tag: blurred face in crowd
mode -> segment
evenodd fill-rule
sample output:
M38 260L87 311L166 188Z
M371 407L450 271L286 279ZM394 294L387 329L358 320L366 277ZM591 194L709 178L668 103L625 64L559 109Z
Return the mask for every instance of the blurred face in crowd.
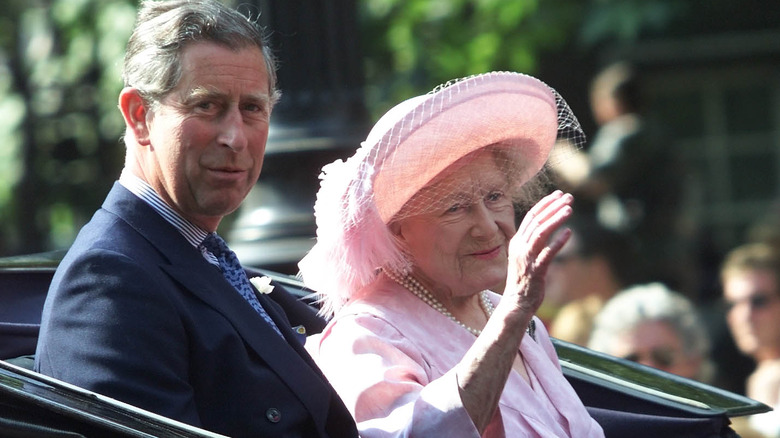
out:
M505 191L507 184L506 176L496 165L492 153L480 153L469 163L453 170L447 168L438 180L422 190L442 194L436 196L437 202L444 199L442 206L429 212L404 219L391 225L391 229L405 245L413 261L415 275L432 289L442 289L453 296L470 296L504 281L506 275L509 241L515 232L514 209L511 198ZM416 209L413 198L408 208Z
M271 107L268 77L262 52L255 46L235 51L213 43L201 42L192 44L184 49L182 61L182 76L177 86L157 104L151 107L125 107L126 95L132 96L133 89L125 89L119 103L124 112L143 122L142 130L136 130L135 135L138 145L137 164L132 171L148 182L164 200L186 218L207 231L214 230L223 216L235 210L255 184L261 169L268 132Z
M570 238L554 258L547 271L545 301L549 304L559 306L583 297L588 293L587 286L583 281L591 271L588 261L579 254L580 243L577 234L573 233Z
M738 347L742 352L751 356L758 360L780 358L780 297L778 289L778 279L772 271L757 269L746 269L732 272L724 279L723 286L724 298L728 307L727 319L730 330Z
M686 355L682 342L672 326L667 321L653 320L640 323L630 332L618 336L612 350L608 353L687 378L696 379L701 365L700 358Z
M605 86L601 86L593 90L590 95L590 100L591 108L595 121L600 125L602 125L617 118L621 113L620 105L616 98L613 97L611 89Z

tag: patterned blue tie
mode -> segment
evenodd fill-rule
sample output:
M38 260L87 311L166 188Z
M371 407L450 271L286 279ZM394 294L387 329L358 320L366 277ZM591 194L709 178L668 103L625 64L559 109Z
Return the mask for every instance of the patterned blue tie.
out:
M211 233L203 240L202 245L217 258L223 274L228 281L260 315L265 321L269 323L280 336L284 336L262 306L258 300L246 274L242 267L235 253L229 249L225 241L215 233Z

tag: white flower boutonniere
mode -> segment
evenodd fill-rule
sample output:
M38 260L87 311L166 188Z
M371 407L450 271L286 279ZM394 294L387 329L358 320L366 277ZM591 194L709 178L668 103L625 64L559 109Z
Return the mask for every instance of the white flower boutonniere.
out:
M260 277L254 277L250 279L251 284L256 288L259 293L264 294L268 294L273 291L274 287L270 285L271 280L272 279L266 276Z

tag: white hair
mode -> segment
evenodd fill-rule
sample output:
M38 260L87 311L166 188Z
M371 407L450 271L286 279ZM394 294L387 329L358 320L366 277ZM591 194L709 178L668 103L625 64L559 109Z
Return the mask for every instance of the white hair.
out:
M712 364L709 359L710 349L710 341L705 326L693 304L683 295L671 290L662 283L650 283L633 286L623 290L609 300L595 318L588 345L589 348L599 351L609 352L616 337L633 330L642 323L650 321L666 322L680 338L684 354L689 357L700 357L703 364L700 380L706 380L712 373Z

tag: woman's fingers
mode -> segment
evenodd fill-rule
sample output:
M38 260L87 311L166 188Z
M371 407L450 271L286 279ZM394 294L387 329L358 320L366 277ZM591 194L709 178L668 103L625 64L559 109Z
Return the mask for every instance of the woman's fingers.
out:
M539 222L544 221L546 216L545 211L552 206L554 207L556 201L572 196L568 194L564 194L561 190L557 190L543 198L532 207L525 215L517 232L519 234L524 234L528 228Z
M556 255L568 240L572 234L571 230L567 228L556 234L554 234L552 239L544 249L540 253L538 259L538 266L541 271L540 274L546 274L547 267L548 267Z
M531 245L536 247L541 246L542 248L539 253L538 263L546 266L552 258L558 252L568 239L569 233L561 233L555 234L564 224L569 218L573 211L570 203L566 203L558 209L542 224L538 227L535 234L531 238Z
M571 204L574 198L570 195L558 191L544 198L532 208L524 218L518 231L512 240L516 251L529 251L537 253L544 247L552 234L568 219L572 212Z
M568 230L555 234L572 214L572 208L573 196L557 191L544 198L532 208L523 220L518 232L512 239L509 246L508 284L523 285L523 295L536 292L543 293L544 278L547 268L554 257L571 235Z

